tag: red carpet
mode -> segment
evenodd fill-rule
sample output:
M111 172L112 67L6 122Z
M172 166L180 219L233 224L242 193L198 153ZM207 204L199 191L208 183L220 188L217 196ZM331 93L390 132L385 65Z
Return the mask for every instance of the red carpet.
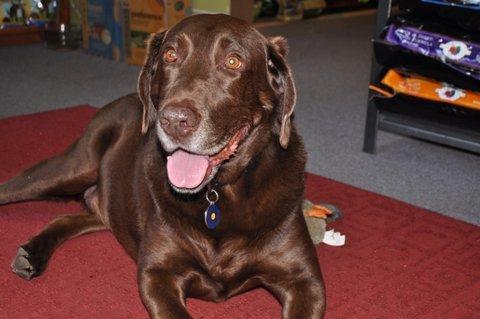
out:
M439 215L407 204L317 176L307 175L307 198L319 202L329 202L337 205L344 211L344 218L334 224L334 228L347 235L347 246L336 248L322 245L318 250L327 288L328 303L327 318L480 318L480 228ZM110 233L96 233L69 241L56 251L45 274L29 283L10 272L10 263L18 247L57 215L80 211L77 203L30 202L0 207L0 318L14 319L19 318L148 318L139 298L135 278L135 266ZM87 105L63 110L0 120L0 183L26 167L63 149L78 136L95 111ZM263 319L280 318L280 306L271 295L261 288L219 304L190 299L187 305L194 318L240 318Z

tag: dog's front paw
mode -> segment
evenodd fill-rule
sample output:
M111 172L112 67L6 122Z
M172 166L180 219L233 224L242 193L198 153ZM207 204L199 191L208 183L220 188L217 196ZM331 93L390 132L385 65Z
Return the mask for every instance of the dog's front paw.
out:
M39 276L43 272L44 268L41 261L37 258L36 258L23 247L21 246L18 250L16 255L11 264L12 271L21 277L27 280L31 280L33 278Z

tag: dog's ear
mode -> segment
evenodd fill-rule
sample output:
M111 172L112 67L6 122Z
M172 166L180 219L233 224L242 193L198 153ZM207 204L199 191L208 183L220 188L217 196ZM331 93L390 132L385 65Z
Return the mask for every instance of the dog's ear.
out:
M152 34L147 41L147 53L144 64L141 70L138 81L137 88L138 94L143 106L142 129L142 134L146 133L151 125L155 120L156 109L153 101L152 100L152 80L155 75L161 55L161 48L166 31L160 33Z
M286 60L286 56L288 52L288 46L286 40L280 37L269 38L269 42L267 47L268 53L268 58L267 65L270 83L273 89L279 97L279 115L278 120L280 123L279 142L284 149L288 148L291 132L291 117L293 113L296 102L296 93L295 86L291 70Z

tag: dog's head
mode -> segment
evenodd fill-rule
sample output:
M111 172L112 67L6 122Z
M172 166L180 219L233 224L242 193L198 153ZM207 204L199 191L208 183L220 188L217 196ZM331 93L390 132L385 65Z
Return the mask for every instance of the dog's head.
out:
M216 176L220 169L227 172L234 165L244 169L254 154L263 148L261 141L268 141L274 136L283 148L287 148L290 138L292 116L296 98L295 88L290 69L285 59L287 48L285 40L279 37L268 39L244 21L225 15L195 15L184 20L169 30L152 35L148 44L148 55L139 77L138 92L144 107L142 132L146 133L152 127L156 129L157 135L167 156L167 172L170 183L177 192L194 193L199 191Z

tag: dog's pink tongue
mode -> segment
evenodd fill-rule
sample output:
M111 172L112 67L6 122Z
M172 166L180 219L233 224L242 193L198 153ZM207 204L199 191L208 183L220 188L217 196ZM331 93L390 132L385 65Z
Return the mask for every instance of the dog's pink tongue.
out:
M181 150L180 149L167 158L167 171L170 182L175 186L179 188L194 188L200 185L205 178L209 165L209 157L207 156L197 155L191 154Z

